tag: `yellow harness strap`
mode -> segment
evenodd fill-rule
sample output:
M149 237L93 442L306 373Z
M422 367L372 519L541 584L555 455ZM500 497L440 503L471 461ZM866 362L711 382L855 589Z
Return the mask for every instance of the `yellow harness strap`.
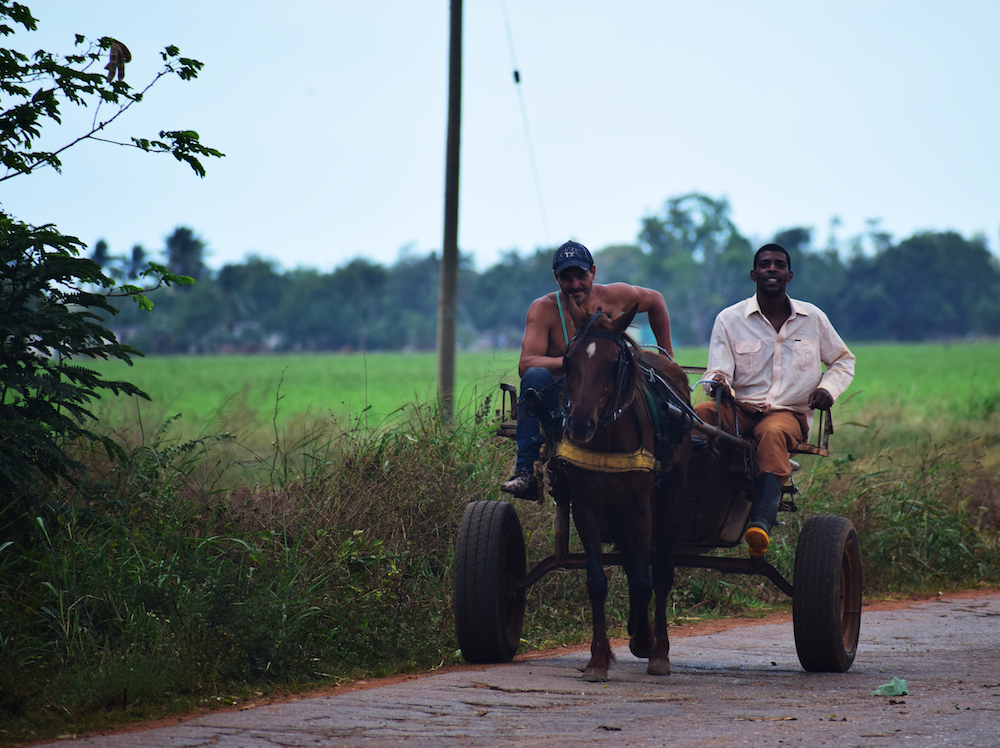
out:
M592 451L579 447L565 439L556 444L555 457L582 468L598 472L614 473L627 472L649 472L654 471L659 467L654 455L643 447L633 453L609 453Z

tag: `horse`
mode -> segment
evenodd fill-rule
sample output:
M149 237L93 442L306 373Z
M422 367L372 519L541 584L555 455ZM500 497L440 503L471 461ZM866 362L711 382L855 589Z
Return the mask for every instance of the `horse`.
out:
M608 586L602 559L602 533L606 530L615 545L628 580L630 605L628 625L631 653L648 660L647 673L667 676L670 672L666 603L674 580L673 547L678 518L678 497L684 485L691 450L690 423L666 416L646 394L646 383L657 379L660 390L668 389L667 396L691 406L686 372L665 354L642 351L625 332L637 312L638 305L614 319L600 310L590 315L580 309L570 310L578 332L564 356L564 404L567 414L561 440L555 445L554 494L568 495L574 523L585 553L587 591L591 603L593 629L591 657L582 676L586 682L606 682L613 655L606 633L605 604ZM655 621L649 621L649 606L655 590Z

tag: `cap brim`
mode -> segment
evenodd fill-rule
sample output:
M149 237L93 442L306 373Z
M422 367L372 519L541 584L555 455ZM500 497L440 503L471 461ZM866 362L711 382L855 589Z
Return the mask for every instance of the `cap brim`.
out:
M557 276L570 267L578 267L588 272L593 265L582 260L573 259L562 263L553 269Z

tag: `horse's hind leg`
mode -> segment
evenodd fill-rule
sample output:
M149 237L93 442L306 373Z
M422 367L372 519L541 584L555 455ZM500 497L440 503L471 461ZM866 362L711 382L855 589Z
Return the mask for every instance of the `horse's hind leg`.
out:
M673 553L674 539L673 512L667 510L672 508L668 496L666 501L658 507L656 526L657 532L657 542L652 561L652 579L655 596L654 611L654 629L656 642L647 664L647 673L653 675L669 675L671 671L669 655L670 648L668 635L666 610L668 598L674 582L674 572ZM679 480L676 474L670 477L675 481Z
M653 675L669 675L671 671L669 655L669 642L667 628L666 607L674 576L674 570L669 558L664 559L654 558L653 573L653 584L655 592L654 630L655 634L655 644L649 656L647 667L647 673ZM660 556L661 550L657 548L656 556Z

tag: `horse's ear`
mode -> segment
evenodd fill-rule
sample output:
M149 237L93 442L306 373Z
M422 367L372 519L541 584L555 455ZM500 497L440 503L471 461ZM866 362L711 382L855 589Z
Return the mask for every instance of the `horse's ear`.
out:
M629 310L624 312L615 319L613 323L616 333L621 334L626 330L633 320L638 311L638 302Z
M566 295L567 306L570 316L578 330L583 328L586 324L589 318L589 314L585 310L578 306L571 296Z

